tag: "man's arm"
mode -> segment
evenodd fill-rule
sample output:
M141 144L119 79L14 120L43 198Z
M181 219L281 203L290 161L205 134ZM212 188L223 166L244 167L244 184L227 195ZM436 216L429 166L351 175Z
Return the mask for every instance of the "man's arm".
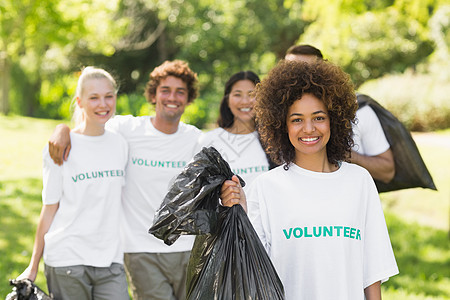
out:
M49 140L49 150L50 156L54 162L58 165L62 165L68 158L71 147L70 134L70 129L67 125L63 124L56 125L56 127L52 135Z
M359 154L352 150L351 155L349 159L350 162L361 166L368 170L372 177L385 183L389 183L394 177L395 173L395 166L393 154L390 148L388 150L378 155L374 156L370 156Z

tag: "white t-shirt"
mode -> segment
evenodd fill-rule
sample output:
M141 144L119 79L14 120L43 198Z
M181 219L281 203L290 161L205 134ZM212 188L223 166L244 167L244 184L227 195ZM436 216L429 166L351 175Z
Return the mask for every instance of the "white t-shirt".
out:
M128 155L126 141L118 134L107 131L101 136L88 136L70 132L72 148L67 161L61 166L56 165L49 156L48 147L43 150L43 186L42 197L44 205L60 204L49 230L45 235L44 260L47 265L54 267L77 265L85 265L99 267L108 267L113 263L123 263L123 253L120 242L117 237L120 230L121 210L121 194L122 188L125 183L125 171Z
M283 283L287 300L348 299L364 299L364 289L377 281L384 281L398 272L377 190L371 177L365 169L353 164L343 163L337 171L330 173L321 173L305 170L292 163L288 171L281 166L259 176L250 187L247 196L249 217L269 255Z
M356 114L357 122L353 127L354 136L353 137L355 146L354 144L353 150L360 154L371 156L375 156L385 152L390 148L390 146L383 131L381 124L374 110L367 105L357 110Z
M269 170L269 164L265 153L259 141L257 132L253 132L248 134L233 134L220 127L203 134L200 140L200 145L203 147L208 147L213 146L229 164L234 174L236 174L242 177L246 183L245 190L253 180L259 175Z
M194 236L182 236L171 246L165 245L163 241L148 233L149 228L153 225L154 216L168 191L170 183L183 169L193 157L198 147L198 141L201 131L194 126L185 124L180 122L177 132L173 134L166 134L159 131L153 126L150 116L135 117L131 116L116 116L107 123L108 127L120 133L127 140L129 147L129 159L126 170L127 176L127 182L123 192L123 201L124 217L123 236L125 253L136 253L140 252L159 253L190 251L192 247Z

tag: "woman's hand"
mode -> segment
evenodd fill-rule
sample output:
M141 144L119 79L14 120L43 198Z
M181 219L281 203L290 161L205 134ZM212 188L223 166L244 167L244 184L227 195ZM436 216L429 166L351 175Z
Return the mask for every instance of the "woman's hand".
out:
M32 270L32 266L30 265L15 279L20 280L28 279L34 282L37 276L37 270Z
M222 201L222 205L225 206L230 207L239 203L244 209L247 213L247 208L246 197L242 187L238 178L235 174L231 180L226 180L222 185L220 197Z

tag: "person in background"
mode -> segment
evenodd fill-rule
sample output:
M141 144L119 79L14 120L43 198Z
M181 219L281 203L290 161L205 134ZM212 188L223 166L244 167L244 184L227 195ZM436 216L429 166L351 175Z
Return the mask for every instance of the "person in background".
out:
M261 136L273 161L282 165L258 176L248 190L244 192L236 176L222 184L221 197L223 206L242 205L248 212L249 217L273 263L283 283L287 300L350 299L381 299L380 284L399 272L396 263L378 194L373 179L365 168L345 162L352 145L352 126L357 108L356 97L349 76L338 67L326 61L309 63L282 60L256 88L257 103L255 108Z
M125 169L128 157L127 142L118 134L105 129L105 123L115 114L117 89L116 82L105 70L87 66L80 75L76 91L74 119L76 126L70 133L73 149L70 156L63 166L59 166L51 160L47 146L43 152L43 189L42 194L43 204L37 229L33 251L29 267L17 278L35 280L38 270L40 260L43 255L49 293L56 299L129 299L126 277L123 265L123 248L117 236L122 212L121 202L122 188L125 182Z
M317 61L318 60L323 60L323 56L320 50L310 45L309 45L303 44L305 45L294 45L289 48L286 52L285 57L286 60L292 60L308 62L308 63Z
M395 167L393 154L382 128L379 120L372 108L367 105L357 110L356 116L357 122L353 125L354 135L354 146L349 158L350 162L357 164L367 169L374 178L388 184L394 178L395 172ZM318 60L323 60L323 56L320 50L310 45L294 45L289 48L286 53L285 58L287 60L303 61L309 63Z
M197 96L197 76L183 60L165 61L151 72L145 91L146 99L155 106L155 115L137 117L129 116L116 116L107 123L107 127L119 132L129 144L129 158L127 168L127 182L123 194L124 223L122 233L125 255L125 265L134 300L147 299L185 299L186 273L194 236L181 236L173 246L168 246L161 240L148 233L148 229L152 226L155 213L159 208L173 178L178 175L193 157L198 147L198 141L201 131L194 126L185 124L180 119L186 108ZM53 135L50 141L51 148L55 149L53 157L61 163L66 156L65 150L70 143L67 139L69 129L61 126Z
M259 140L259 136L256 131L255 114L254 109L255 99L253 94L256 84L260 82L259 78L253 71L241 71L232 75L226 83L222 100L220 104L220 114L217 122L219 127L204 134L200 139L200 146L208 147L213 146L229 164L234 173L242 177L247 185L260 174L269 170L269 164L268 159Z

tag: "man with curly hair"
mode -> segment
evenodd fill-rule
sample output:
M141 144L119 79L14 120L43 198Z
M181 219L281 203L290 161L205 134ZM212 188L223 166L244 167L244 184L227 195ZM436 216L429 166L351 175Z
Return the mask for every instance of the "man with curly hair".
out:
M394 157L391 149L378 118L373 109L367 105L357 110L356 116L357 122L353 125L354 135L354 145L349 158L350 162L355 163L367 169L374 178L388 184L394 178L395 172L395 168ZM286 52L285 59L290 60L302 61L310 63L319 60L323 60L323 56L320 50L310 45L304 44L291 46Z
M149 299L185 299L186 271L194 236L181 236L175 244L169 247L148 232L153 222L154 215L167 192L170 180L176 176L192 158L198 148L197 143L201 131L194 126L179 122L185 109L197 96L197 76L183 60L165 61L151 72L145 91L146 100L155 106L155 115L138 117L130 116L116 116L107 122L107 127L120 133L129 143L129 157L126 172L126 184L123 190L122 202L124 215L122 235L125 265L134 300ZM49 143L51 152L55 162L61 164L68 154L67 147L71 147L67 136L70 129L66 126L61 126L53 135Z
M352 128L357 108L356 97L349 76L338 67L328 62L320 60L310 63L282 60L256 88L256 115L263 144L267 145L267 150L273 160L282 165L257 177L245 194L236 176L224 183L221 193L222 204L226 206L241 204L248 212L249 217L273 263L283 283L287 299L303 300L328 299L381 299L380 284L399 272L397 267L377 190L372 178L366 169L345 161L353 145Z

